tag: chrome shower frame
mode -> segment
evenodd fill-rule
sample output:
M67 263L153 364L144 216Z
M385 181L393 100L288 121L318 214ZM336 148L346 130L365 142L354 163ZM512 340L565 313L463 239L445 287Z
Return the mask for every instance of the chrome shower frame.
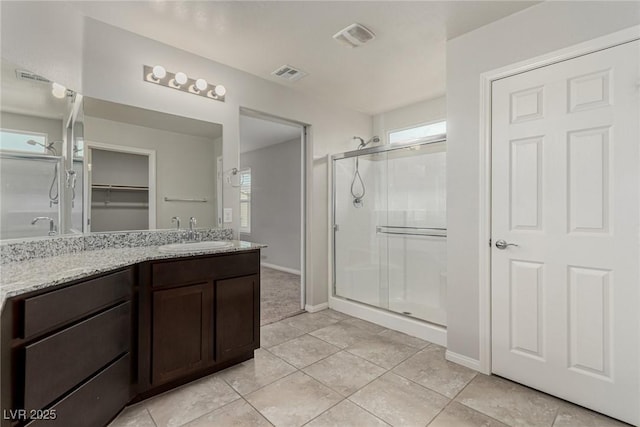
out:
M331 239L330 245L331 251L331 280L330 297L339 297L336 294L336 231L338 231L338 226L336 223L336 208L335 204L336 190L336 161L342 159L401 150L431 144L446 142L446 134L442 134L414 140L400 144L388 144L376 146L368 148L362 148L333 155L330 157L331 161L331 227L330 233Z

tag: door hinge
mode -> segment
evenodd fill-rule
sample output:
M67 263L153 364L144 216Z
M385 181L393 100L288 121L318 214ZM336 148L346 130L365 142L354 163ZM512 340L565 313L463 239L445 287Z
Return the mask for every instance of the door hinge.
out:
M489 247L493 246L492 245L492 240L490 237L489 242Z

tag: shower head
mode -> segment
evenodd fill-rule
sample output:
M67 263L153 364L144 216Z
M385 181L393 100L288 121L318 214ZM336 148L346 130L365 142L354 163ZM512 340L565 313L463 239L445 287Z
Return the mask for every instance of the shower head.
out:
M378 143L380 142L380 138L378 136L374 136L366 142L360 137L354 136L353 139L356 139L360 141L360 143L357 149L361 149L365 147L371 143Z
M38 145L43 147L48 151L49 151L55 155L57 155L57 152L54 147L55 141L53 141L46 145L31 139L27 141L26 142L26 143L33 146Z

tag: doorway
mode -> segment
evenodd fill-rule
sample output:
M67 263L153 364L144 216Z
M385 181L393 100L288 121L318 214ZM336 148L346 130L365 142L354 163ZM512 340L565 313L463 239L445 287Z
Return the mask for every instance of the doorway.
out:
M637 88L640 42L634 41L497 80L492 83L491 171L491 372L630 423L640 422L637 403L640 398L638 372L639 317L637 308L639 293L638 249L639 187L638 118L640 111Z
M235 184L240 190L239 234L241 240L266 244L267 248L261 250L261 324L265 325L299 313L304 309L304 295L305 177L305 125L242 108L240 118L240 165Z
M155 150L151 150L85 141L85 163L83 181L88 184L84 187L85 215L86 232L99 232L133 230L147 230L156 228L155 187Z

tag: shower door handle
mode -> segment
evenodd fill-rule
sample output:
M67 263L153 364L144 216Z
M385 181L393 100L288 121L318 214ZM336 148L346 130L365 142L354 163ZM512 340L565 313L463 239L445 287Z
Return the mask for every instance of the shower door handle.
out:
M508 248L510 246L518 247L518 245L513 243L509 243L502 239L498 240L495 243L496 248L501 249L499 250L504 250Z

